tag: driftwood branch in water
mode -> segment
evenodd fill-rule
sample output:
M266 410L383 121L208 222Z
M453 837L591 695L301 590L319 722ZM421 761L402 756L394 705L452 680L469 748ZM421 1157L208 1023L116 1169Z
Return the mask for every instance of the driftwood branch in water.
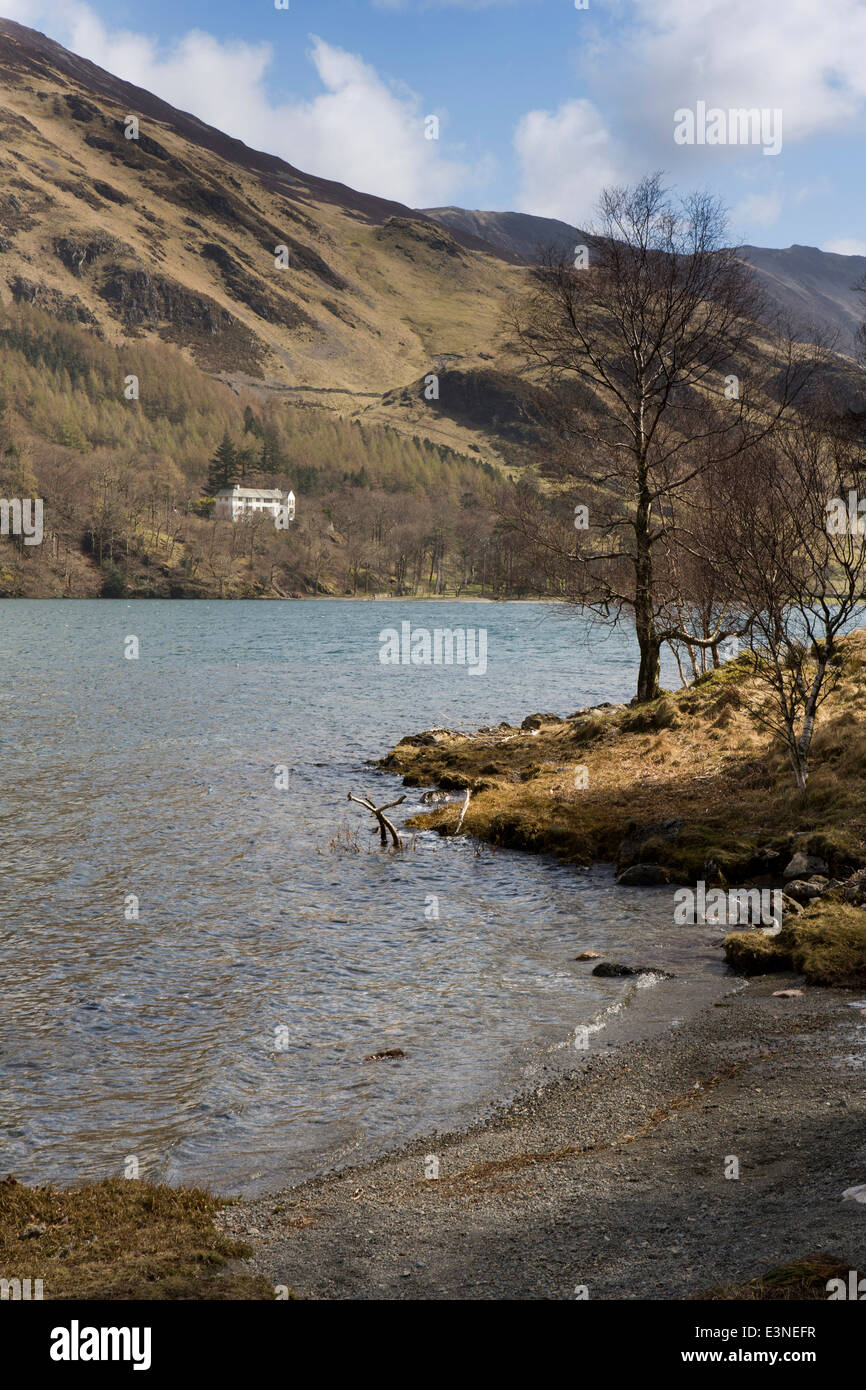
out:
M457 825L454 831L454 835L459 835L463 822L471 797L471 791L468 787L465 794L465 798L458 821Z
M349 793L347 799L366 808L377 818L382 846L387 845L387 834L390 833L395 848L402 849L402 840L391 821L384 815L385 811L401 804L406 798L405 794L393 802L378 808L368 799L356 797Z

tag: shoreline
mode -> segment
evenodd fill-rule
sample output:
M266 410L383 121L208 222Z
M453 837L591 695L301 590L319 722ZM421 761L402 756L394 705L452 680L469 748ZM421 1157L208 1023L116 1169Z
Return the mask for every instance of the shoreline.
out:
M819 960L807 954L800 974L784 952L759 954L749 976L706 970L702 976L661 981L591 1035L587 1058L462 1129L407 1143L385 1155L223 1209L219 1229L253 1244L253 1256L237 1266L300 1298L373 1300L772 1297L747 1286L782 1266L823 1256L788 1296L826 1298L826 1266L866 1263L866 1202L843 1200L843 1191L866 1183L866 970L860 918L825 875L816 891L826 904L806 909L787 899L785 932L819 940ZM564 719L530 715L519 729L502 725L465 735L439 729L403 739L378 765L413 785L470 793L461 811L454 803L411 819L409 825L454 834L459 815L468 835L577 863L609 859L635 883L772 882L796 852L826 853L828 872L857 864L862 845L831 822L818 838L779 780L779 813L768 818L764 771L769 751L741 714L735 662L679 695L663 697L647 711L604 705ZM760 790L747 817L707 816L710 782L725 805L737 783L714 745L722 727ZM674 748L672 730L690 755L675 777L646 770ZM839 941L825 925L849 913ZM572 770L585 759L591 774L575 784ZM851 663L856 686L861 660L855 649Z
M866 1204L841 1200L844 1189L866 1181L866 1090L860 1082L866 1062L866 1002L849 991L815 987L795 999L775 998L774 990L801 985L800 977L772 975L745 982L732 976L719 980L718 998L692 999L685 1018L662 1027L604 1030L594 1035L586 1061L462 1130L410 1142L377 1159L222 1209L217 1226L254 1251L233 1270L287 1288L290 1297L321 1299L563 1299L585 1284L592 1299L682 1299L759 1276L776 1265L823 1252L856 1268L866 1260ZM741 1164L737 1182L723 1176L731 1156ZM424 1177L431 1154L439 1160L439 1178Z
M866 1201L842 1200L846 1189L866 1187L866 879L853 868L866 857L860 783L839 784L830 752L849 747L855 706L866 682L866 632L848 660L849 682L823 731L824 763L811 786L833 790L818 815L786 790L777 753L750 730L741 706L736 663L643 710L605 704L565 718L543 714L465 735L437 728L404 740L374 767L403 774L404 784L473 793L410 818L409 826L451 835L465 809L467 835L571 863L613 862L627 886L672 886L706 876L721 884L773 881L793 854L827 857L805 909L793 900L787 937L736 931L718 946L759 938L748 979L714 963L623 992L596 1013L585 1054L568 1049L581 1021L546 1052L540 1082L509 1098L481 1097L459 1127L408 1141L243 1199L112 1180L73 1191L9 1188L10 1216L0 1234L17 1254L22 1210L42 1203L49 1217L38 1238L57 1243L69 1209L94 1209L125 1211L146 1248L152 1222L129 1208L159 1199L168 1242L183 1219L183 1246L223 1268L208 1283L192 1277L181 1291L146 1296L338 1299L644 1299L826 1297L826 1269L866 1267ZM61 1283L77 1277L76 1259L112 1298L115 1280L108 1246L100 1266L87 1238L81 1250L63 1249ZM752 1281L797 1263L796 1293L780 1294ZM625 957L644 967L638 936ZM153 1288L172 1287L161 1263Z

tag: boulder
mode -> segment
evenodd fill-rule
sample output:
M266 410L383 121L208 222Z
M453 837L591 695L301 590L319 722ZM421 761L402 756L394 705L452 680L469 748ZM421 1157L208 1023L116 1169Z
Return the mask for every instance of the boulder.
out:
M670 871L659 864L645 863L635 864L618 874L616 880L617 884L624 886L651 886L666 885L670 883Z
M791 898L803 905L807 904L813 899L821 896L823 889L820 885L801 879L796 879L787 883L784 896Z
M813 874L829 876L829 866L824 858L799 851L793 855L783 872L784 880L795 879L806 879Z
M590 950L586 950L574 958L577 961L585 961L595 959L600 959L600 953Z
M447 802L449 797L447 792L439 790L426 791L421 797L421 803L427 805L442 802Z

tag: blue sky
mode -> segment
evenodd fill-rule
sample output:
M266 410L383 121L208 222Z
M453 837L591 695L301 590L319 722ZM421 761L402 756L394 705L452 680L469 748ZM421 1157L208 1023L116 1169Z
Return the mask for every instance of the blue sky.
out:
M733 239L780 247L796 242L866 255L866 0L590 0L579 10L573 0L290 0L290 9L277 10L273 0L147 0L0 0L0 13L39 28L67 46L230 132L303 168L418 207L445 203L536 212L585 226L602 187L660 167L678 189L710 188L729 206ZM779 154L733 140L726 112L739 107L758 108L782 131ZM723 143L679 144L674 141L675 111L697 111L699 101L724 113L714 133ZM438 140L425 139L425 117L439 118Z

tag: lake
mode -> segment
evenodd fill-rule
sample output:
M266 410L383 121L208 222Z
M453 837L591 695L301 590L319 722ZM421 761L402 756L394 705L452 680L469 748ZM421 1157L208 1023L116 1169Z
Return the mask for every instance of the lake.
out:
M348 792L391 801L403 791L398 779L367 767L404 735L436 725L465 728L632 697L638 657L632 633L594 628L579 614L541 603L3 601L0 608L3 787L0 850L3 874L0 1027L0 1167L25 1182L66 1182L122 1173L133 1159L142 1177L243 1192L291 1181L479 1113L493 1101L542 1080L553 1056L572 1046L576 1030L616 1008L632 986L592 977L572 960L581 948L675 964L679 972L712 970L709 948L673 926L671 893L614 887L609 868L586 871L427 832L409 837L402 855L382 854L366 813L346 800ZM380 632L407 622L419 628L472 626L486 631L486 667L382 665ZM364 1061L369 1054L395 1047L407 1054L400 1061ZM398 823L418 809L420 792L410 789Z

